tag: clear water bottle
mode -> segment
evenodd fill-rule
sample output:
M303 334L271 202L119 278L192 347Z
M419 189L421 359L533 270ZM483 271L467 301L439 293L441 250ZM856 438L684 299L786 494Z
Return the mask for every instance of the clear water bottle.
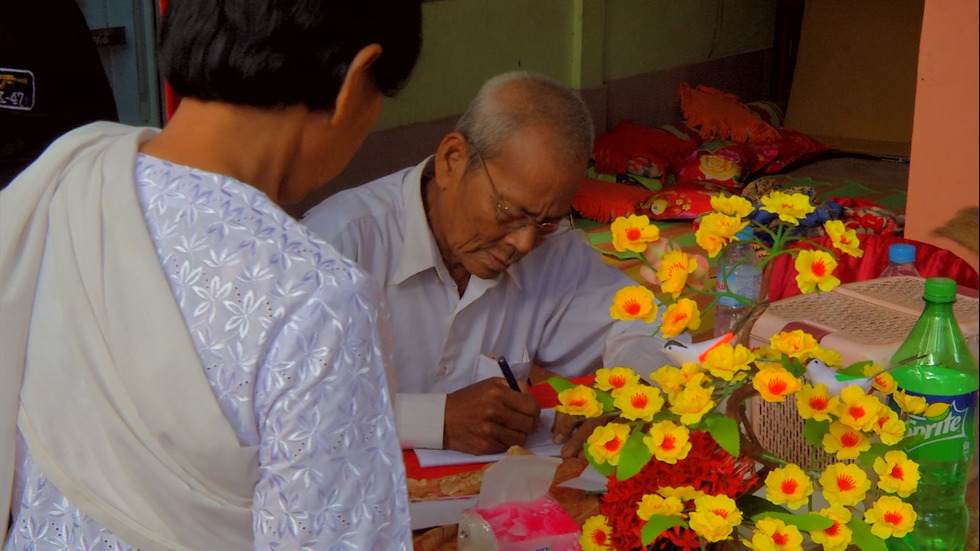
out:
M760 259L751 246L752 230L748 226L736 235L736 240L726 247L719 263L716 290L721 291L727 290L736 295L753 300L759 299L762 277L762 273L759 267ZM719 336L732 330L738 319L747 313L750 307L730 296L721 296L715 306L715 335Z
M896 243L889 246L889 264L881 274L880 277L902 276L909 276L922 277L914 265L915 257L916 253L915 246L911 244Z
M948 409L941 405L932 406L920 415L904 414L892 399L889 404L903 416L911 434L921 434L926 438L918 444L906 450L908 457L919 464L920 481L916 492L906 499L918 514L913 531L900 540L892 538L886 541L889 549L952 551L964 550L969 526L969 516L965 501L965 493L977 439L978 368L953 314L953 305L956 299L956 282L948 278L927 278L925 282L924 294L925 308L909 335L891 359L892 373L899 387L909 395L924 396L927 402L949 404Z

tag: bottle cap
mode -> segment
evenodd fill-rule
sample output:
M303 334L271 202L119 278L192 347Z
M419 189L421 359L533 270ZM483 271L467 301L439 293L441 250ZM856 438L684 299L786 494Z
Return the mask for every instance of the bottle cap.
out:
M893 263L903 264L914 263L915 257L915 246L910 244L892 244L889 248L889 261Z
M925 280L923 297L926 301L944 303L955 302L956 298L956 281L950 278L938 277L930 277Z

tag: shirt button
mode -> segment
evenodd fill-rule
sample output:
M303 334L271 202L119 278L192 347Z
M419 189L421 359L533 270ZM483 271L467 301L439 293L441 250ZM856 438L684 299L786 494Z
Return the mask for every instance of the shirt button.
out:
M442 365L439 369L438 371L439 375L445 376L448 371L448 367L446 365Z

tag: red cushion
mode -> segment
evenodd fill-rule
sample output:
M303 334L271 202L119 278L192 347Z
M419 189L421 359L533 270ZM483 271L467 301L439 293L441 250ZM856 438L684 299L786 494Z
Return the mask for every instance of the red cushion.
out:
M626 216L639 213L641 203L647 200L653 192L647 189L622 183L591 179L584 179L575 195L573 196L571 205L582 217L604 223L610 222L621 216Z
M939 276L953 278L958 285L972 289L980 289L980 277L968 262L948 250L926 243L894 236L873 234L858 234L864 256L856 258L837 251L838 266L833 273L843 284L877 278L888 264L888 249L892 243L906 243L915 245L916 249L915 267L923 277L932 277ZM800 294L795 278L797 274L790 254L775 259L769 289L769 300L774 301ZM832 247L830 238L825 236L814 240L819 246Z

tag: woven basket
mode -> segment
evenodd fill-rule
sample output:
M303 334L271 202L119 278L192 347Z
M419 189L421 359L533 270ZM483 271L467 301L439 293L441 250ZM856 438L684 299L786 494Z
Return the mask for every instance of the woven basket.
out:
M818 338L822 347L841 353L843 365L868 360L887 366L891 356L906 338L921 313L923 306L922 297L925 279L905 276L862 281L839 286L830 292L796 296L771 303L751 328L750 341L752 346L767 344L771 336L788 329L803 328ZM815 458L814 467L821 468L833 462L835 457L807 444L803 436L804 420L799 417L794 398L778 404L756 398L751 400L749 420L753 432L761 446L786 461L807 465ZM980 302L977 298L959 294L954 307L954 314L967 340L976 340L979 328Z

